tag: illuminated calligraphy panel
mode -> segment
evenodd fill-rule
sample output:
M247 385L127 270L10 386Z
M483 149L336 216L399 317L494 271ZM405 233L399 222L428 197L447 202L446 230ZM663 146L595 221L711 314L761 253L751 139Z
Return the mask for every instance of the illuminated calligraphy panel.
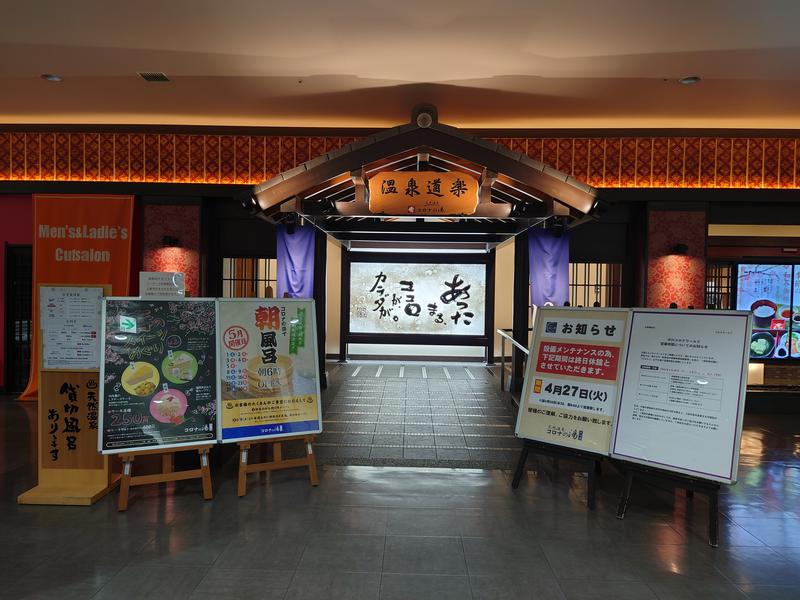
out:
M350 285L350 332L357 333L429 334L440 335L484 335L486 303L486 266L481 264L373 263L352 262L351 266Z

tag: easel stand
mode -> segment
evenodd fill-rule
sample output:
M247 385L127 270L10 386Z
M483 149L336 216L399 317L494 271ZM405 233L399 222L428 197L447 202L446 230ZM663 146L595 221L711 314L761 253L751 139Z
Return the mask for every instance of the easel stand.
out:
M537 454L551 456L557 459L563 458L585 465L588 474L587 497L587 505L590 510L594 510L596 503L596 484L597 476L601 470L600 464L602 459L599 455L574 449L567 448L533 440L525 440L515 471L512 483L512 488L517 489L525 469L528 456L531 451Z
M238 496L241 497L247 494L247 475L251 473L259 473L291 468L304 467L308 468L310 482L313 487L319 485L315 455L313 451L313 445L316 436L311 435L251 441L238 443L239 451ZM305 457L286 460L282 459L282 442L303 440L305 450ZM273 449L273 457L272 461L250 464L248 462L251 449L256 445L271 444Z
M695 491L707 495L709 507L708 530L708 544L715 548L719 546L719 520L718 497L721 484L717 482L699 479L653 468L627 463L622 464L617 461L616 466L625 473L625 482L624 489L620 498L617 511L617 519L624 519L629 502L634 477L661 487L686 489L687 495L687 500L691 500Z
M208 500L213 497L210 469L209 453L213 444L183 447L168 449L154 449L120 454L122 466L118 504L118 511L127 511L130 486L164 483L192 479L202 479L203 499ZM162 472L154 474L133 476L133 465L136 457L147 455L162 455ZM174 471L174 456L176 452L188 451L197 450L201 466L197 469Z

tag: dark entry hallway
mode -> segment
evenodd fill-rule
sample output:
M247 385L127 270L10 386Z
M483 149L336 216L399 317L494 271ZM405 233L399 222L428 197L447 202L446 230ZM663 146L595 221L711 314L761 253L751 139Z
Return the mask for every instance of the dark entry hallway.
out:
M514 435L514 419L510 394L501 391L496 370L479 364L375 362L355 362L344 365L331 365L329 389L325 395L323 433L319 439L317 452L324 463L332 464L480 468L510 468L517 458L520 445Z

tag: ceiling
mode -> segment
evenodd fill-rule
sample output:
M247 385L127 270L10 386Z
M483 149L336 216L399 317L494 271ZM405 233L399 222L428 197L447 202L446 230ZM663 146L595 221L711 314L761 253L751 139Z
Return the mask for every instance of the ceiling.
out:
M437 104L441 122L468 128L800 128L800 4L794 0L598 0L388 1L380 0L257 2L250 0L143 0L121 4L97 0L0 2L0 123L139 124L349 127L385 127L408 121L411 106L421 102ZM172 82L147 83L136 75L137 71L164 71ZM703 81L689 87L676 81L685 75L700 75ZM56 73L64 78L59 84L39 79L41 73Z

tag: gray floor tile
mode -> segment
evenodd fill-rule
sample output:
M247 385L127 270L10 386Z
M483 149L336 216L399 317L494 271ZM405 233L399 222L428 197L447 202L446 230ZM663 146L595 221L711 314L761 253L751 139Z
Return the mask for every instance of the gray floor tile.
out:
M435 445L435 440L433 435L428 435L423 434L419 435L404 435L403 445L408 446L422 446L431 447Z
M435 448L419 448L405 447L403 453L404 458L411 459L437 460L437 453Z
M462 461L466 461L470 459L469 453L466 448L444 447L437 447L436 452L438 460L447 461L457 460Z
M379 459L402 459L404 455L403 448L402 446L392 447L386 447L372 446L370 453L370 458Z
M737 587L729 582L709 581L688 577L673 577L657 581L649 581L648 585L653 591L659 600L747 600L747 596Z
M435 438L435 445L438 447L466 448L467 443L465 438L463 435L443 436L438 436L438 434Z
M608 581L588 579L586 580L560 580L561 588L567 600L660 600L644 582L628 581Z
M207 567L170 566L155 566L143 564L126 566L110 580L93 598L100 600L116 600L140 598L189 598L192 593L204 577L208 569Z
M712 561L715 567L726 577L734 583L758 585L800 585L800 570L797 565L786 559L770 548L763 547L735 547L737 548L722 549L714 554Z
M380 573L327 572L298 571L295 576L284 600L320 600L324 598L329 598L339 600L375 600L379 599L381 577Z
M393 574L385 573L382 578L380 600L469 600L471 596L469 581L466 576L412 574Z
M351 458L367 458L370 456L371 446L367 445L363 446L338 446L335 455L336 457Z
M232 600L240 598L278 599L283 598L295 571L266 571L254 569L228 569L213 567L208 572L191 595L191 599L228 599Z
M303 539L299 540L293 537L261 537L240 533L227 547L214 564L215 567L231 569L238 568L283 571L295 569L299 563L305 545ZM266 546L270 549L269 553L263 551Z
M508 573L500 575L471 576L470 581L474 600L566 600L558 582L552 573L548 574L540 572L535 575L520 573Z
M459 575L466 574L466 565L460 537L414 536L391 536L387 536L383 567L385 573L418 573Z
M757 585L746 585L741 588L750 600L797 600L800 596L800 586Z
M313 529L316 533L341 533L362 534L385 535L389 511L384 508L341 506L323 506L318 509L315 518Z
M404 442L404 436L401 434L393 434L377 433L373 438L373 445L395 445L402 446Z
M474 576L489 576L497 574L510 573L545 574L552 575L552 571L545 556L537 542L533 540L528 542L508 537L497 538L481 537L462 537L469 575Z
M636 571L630 563L626 556L623 556L618 547L610 544L576 544L572 542L567 542L545 540L540 543L549 563L558 578L629 581L636 581L641 579L641 574Z
M298 570L331 571L380 572L382 566L385 541L385 536L348 534L321 534L310 537L298 567Z

